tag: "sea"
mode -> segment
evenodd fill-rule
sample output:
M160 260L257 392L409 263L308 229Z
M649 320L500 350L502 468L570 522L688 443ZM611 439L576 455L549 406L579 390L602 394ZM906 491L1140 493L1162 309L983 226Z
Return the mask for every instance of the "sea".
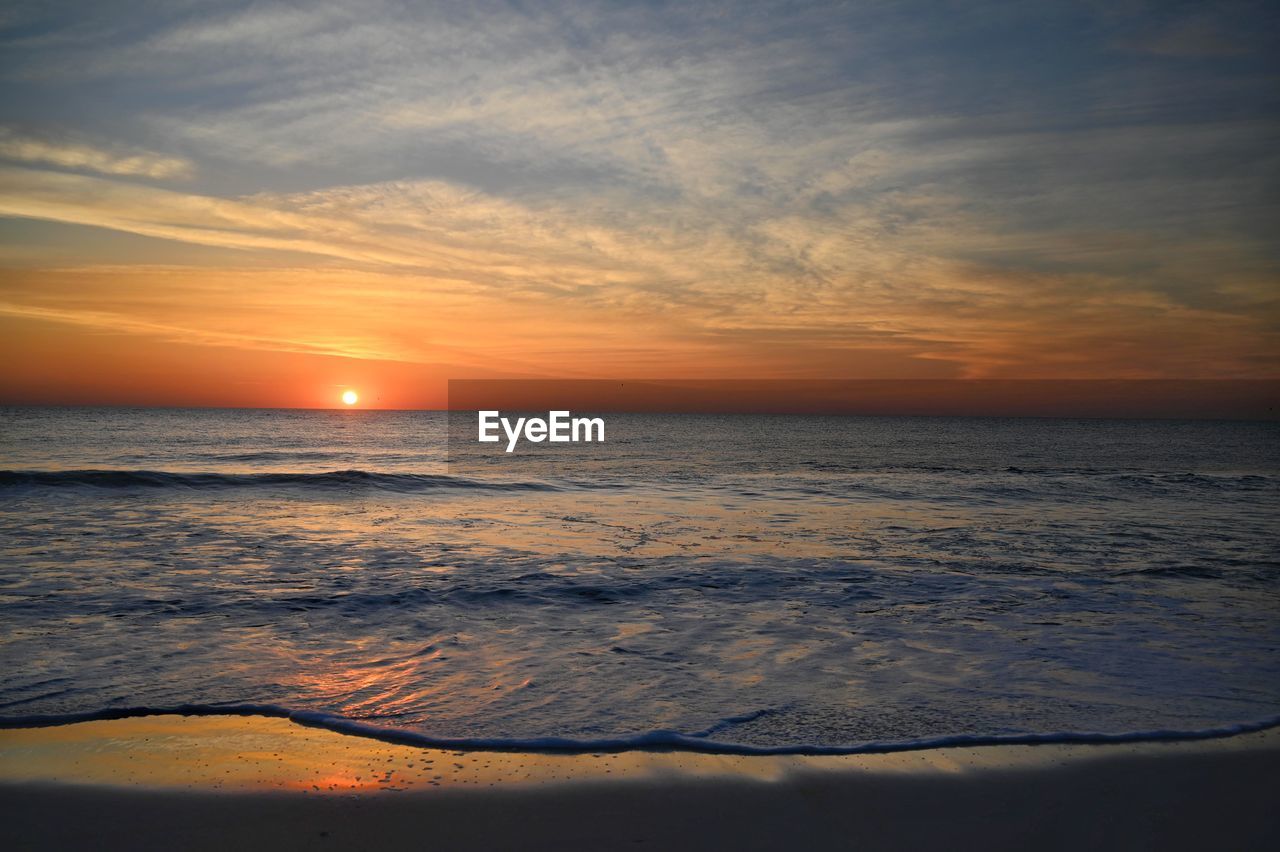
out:
M605 441L507 453L474 443L475 413L188 409L0 408L0 725L20 726L156 712L262 713L395 740L466 747L593 750L658 747L749 753L841 753L951 743L1214 735L1275 724L1280 708L1280 430L1277 422L607 414Z

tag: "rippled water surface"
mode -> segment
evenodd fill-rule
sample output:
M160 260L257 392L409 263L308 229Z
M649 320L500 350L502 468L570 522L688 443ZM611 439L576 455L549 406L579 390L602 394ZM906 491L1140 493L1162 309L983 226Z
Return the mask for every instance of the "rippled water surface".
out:
M0 716L11 719L121 707L250 702L326 712L446 737L610 739L669 729L731 743L833 745L962 734L1193 729L1280 714L1280 578L1276 546L1280 505L1280 429L1271 423L610 415L606 443L507 456L477 453L459 419L449 454L444 415L429 413L0 409Z

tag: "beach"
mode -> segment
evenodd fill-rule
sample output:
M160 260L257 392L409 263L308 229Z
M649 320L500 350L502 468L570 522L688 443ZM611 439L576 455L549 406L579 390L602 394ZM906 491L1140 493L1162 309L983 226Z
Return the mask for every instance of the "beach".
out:
M835 757L713 755L671 751L570 754L439 750L392 744L267 718L156 716L0 731L0 822L4 848L192 849L727 849L1268 849L1280 842L1274 792L1280 767L1280 729L1202 741L946 748Z
M1063 849L1274 848L1280 735L1274 542L1280 479L1274 424L1174 421L609 415L609 439L570 473L558 446L491 467L459 450L442 412L362 412L6 409L0 460L0 580L7 622L0 653L0 849Z

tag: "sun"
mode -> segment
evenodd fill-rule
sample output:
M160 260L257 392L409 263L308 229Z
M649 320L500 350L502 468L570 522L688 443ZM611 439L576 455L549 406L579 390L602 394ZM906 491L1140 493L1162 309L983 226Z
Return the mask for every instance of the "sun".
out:
M353 390L347 390L342 393L341 399L347 406L355 405L358 401L358 394Z

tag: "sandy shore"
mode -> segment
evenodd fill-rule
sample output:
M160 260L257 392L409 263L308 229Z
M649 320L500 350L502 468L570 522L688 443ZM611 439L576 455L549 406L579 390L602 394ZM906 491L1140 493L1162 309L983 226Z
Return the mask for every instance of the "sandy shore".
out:
M1280 730L1199 742L1090 746L997 746L846 757L743 757L641 752L594 755L455 752L391 745L265 718L163 716L0 732L0 846L7 849L583 849L1280 849Z

